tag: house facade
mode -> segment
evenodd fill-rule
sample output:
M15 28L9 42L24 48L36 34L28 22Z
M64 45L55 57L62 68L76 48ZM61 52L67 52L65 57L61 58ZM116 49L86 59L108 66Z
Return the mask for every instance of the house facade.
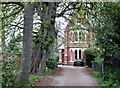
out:
M74 20L70 21L64 30L64 46L63 44L60 48L59 46L59 62L63 64L71 64L71 65L73 64L75 60L80 60L84 61L84 51L85 49L90 47L94 47L94 44L92 43L94 39L93 36L93 34L90 28L84 27L83 24L81 28L81 26L75 18Z

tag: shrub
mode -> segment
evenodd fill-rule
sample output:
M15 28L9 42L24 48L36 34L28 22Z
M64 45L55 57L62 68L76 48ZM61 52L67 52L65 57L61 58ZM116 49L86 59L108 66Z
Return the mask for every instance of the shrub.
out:
M117 81L111 79L107 79L109 80L103 81L101 80L99 84L100 84L101 88L106 88L104 87L111 88L120 88L120 83Z
M120 88L120 84L117 79L117 77L115 73L109 71L108 75L108 79L104 81L103 79L102 81L102 77L99 83L101 87L102 88L106 87L111 88Z
M29 79L31 87L32 86L34 86L35 82L42 79L47 78L49 78L51 71L51 69L46 69L43 75L44 76L33 75L29 75Z
M15 68L16 67L16 63L17 63L15 59L8 59L3 61L2 74L2 86L5 88L8 86L16 86L17 85L16 80L17 77L19 73L19 72L20 71Z
M45 78L49 78L50 75L52 70L48 68L44 71L43 77Z
M102 74L98 71L93 71L92 74L93 77L98 78L102 77Z
M56 59L52 58L48 58L46 63L46 67L53 70L54 69L58 67Z
M94 71L91 73L92 77L98 78L98 82L100 86L100 88L120 88L120 84L117 79L116 73L114 73L110 71L108 73L108 79L106 80L104 80L102 74L98 71Z
M33 85L35 81L40 80L42 78L40 76L34 75L29 75L29 80L31 85Z
M94 61L95 57L97 57L99 55L100 51L96 48L89 48L85 50L85 63L88 67L92 67L92 61Z

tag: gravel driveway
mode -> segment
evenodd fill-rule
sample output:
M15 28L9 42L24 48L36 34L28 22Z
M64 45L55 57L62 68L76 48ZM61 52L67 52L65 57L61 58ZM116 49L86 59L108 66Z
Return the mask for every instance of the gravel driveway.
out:
M58 67L62 69L60 69L54 72L53 73L52 77L48 78L50 79L45 79L37 82L36 85L37 86L98 86L97 81L97 79L91 77L90 75L91 69L83 67L79 67L67 66L60 66Z

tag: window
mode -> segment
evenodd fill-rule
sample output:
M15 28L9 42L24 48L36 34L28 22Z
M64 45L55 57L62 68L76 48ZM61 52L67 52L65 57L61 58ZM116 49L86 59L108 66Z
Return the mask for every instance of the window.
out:
M81 50L79 50L79 59L81 59Z
M77 32L74 32L74 35L75 41L78 41L78 36Z
M82 38L81 36L83 42L84 40L85 42L85 33L82 32L81 34Z
M75 50L75 60L77 60L77 50Z
M81 32L79 32L79 39L81 42Z
M70 39L72 43L73 36L72 32L70 32Z
M70 31L70 39L71 43L74 42L74 32L72 31Z

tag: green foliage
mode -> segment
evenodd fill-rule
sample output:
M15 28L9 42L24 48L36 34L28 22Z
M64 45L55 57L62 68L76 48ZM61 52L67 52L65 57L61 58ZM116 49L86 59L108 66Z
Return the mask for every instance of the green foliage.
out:
M58 67L56 59L52 58L48 58L46 63L46 67L50 69L54 69Z
M50 69L46 69L43 75L44 76L33 75L29 75L29 77L30 85L34 86L34 83L39 80L46 79L44 78L49 78L50 76L50 74L52 70Z
M15 38L11 39L7 46L6 45L5 50L2 55L3 55L4 59L3 59L2 74L3 79L2 80L2 84L4 88L6 88L8 86L12 86L12 88L19 88L15 86L18 86L18 82L17 84L16 80L19 74L19 70L20 62L21 53L22 51L20 41L21 43L21 36L19 35L18 34L17 38Z
M16 81L17 77L19 74L19 69L20 63L19 58L20 60L22 50L20 46L21 46L20 41L21 43L21 36L19 36L19 37L11 39L7 46L6 46L5 50L3 54L4 59L3 59L2 74L3 79L2 80L2 84L4 88L6 88L8 86L12 86L14 88L19 88L15 86L19 85L18 84Z
M117 37L118 35L117 36L115 31L118 29L114 26L114 24L111 20L104 18L102 19L101 20L102 23L96 25L94 32L95 32L96 41L96 45L98 46L106 49L106 52L107 56L110 56L115 53L115 51L119 50L118 44L112 41L115 41L117 39L116 35ZM116 39L114 38L116 37Z
M117 14L120 14L120 9L119 11L120 7L120 2L113 3L111 2L107 3L103 2L105 3L98 3L97 6L99 9L96 10L98 10L97 14L99 15L97 16L99 20L95 21L97 20L94 21L95 24L93 30L94 28L94 31L96 39L96 45L102 49L104 49L104 63L105 67L103 67L107 70L107 74L109 72L108 69L111 69L110 66L111 65L110 58L108 58L114 56L115 53L119 51L120 51L120 42L119 44L120 40L120 20L118 20L120 17L120 15ZM105 81L101 81L100 85L103 86L108 86L108 88L120 88L120 84L117 82L117 78L116 79L114 75L109 73L108 77L109 79ZM98 59L100 57L99 55ZM114 64L113 62L112 64ZM117 74L116 76L117 77Z
M93 71L91 75L92 75L92 77L98 78L99 84L101 88L120 88L120 84L117 80L117 77L115 73L109 72L108 75L108 79L105 81L103 80L102 75L99 71Z
M42 79L42 77L41 76L33 75L29 75L29 80L31 85L32 84L33 85L35 81Z
M115 83L114 84L112 80L108 81L101 81L100 84L101 88L107 88L105 87L110 88L120 88L120 83L117 82Z
M100 51L96 48L89 48L85 50L85 52L90 54L96 57L97 56L98 56Z
M16 38L12 38L6 47L5 51L8 53L21 54L22 52L22 38L21 34L18 34Z
M50 24L49 21L45 21L43 25L44 25L45 28L48 28Z
M98 78L102 77L101 73L98 71L93 71L91 75L96 78Z
M117 77L115 73L113 73L109 72L108 76L109 78L105 81L101 80L99 83L102 88L106 87L111 88L120 88L120 84L117 80Z
M103 57L103 53L99 52L99 55L94 58L94 61L98 63L98 64L102 64L104 59Z
M49 78L50 75L52 70L48 68L47 68L44 73L43 76L43 78Z
M92 61L94 61L95 57L97 57L98 56L100 51L96 48L90 48L86 49L84 53L85 53L85 63L88 67L92 67Z
M5 88L8 86L16 86L16 84L17 86L16 79L18 75L19 71L16 67L17 63L17 60L13 58L11 59L11 58L3 61L2 75L3 79L2 77L2 86Z
M108 2L110 3L102 3L102 4L101 6L99 2L98 4L98 8L100 8L98 14L101 16L98 16L99 20L100 21L95 21L94 29L96 40L96 45L97 45L102 48L106 49L106 53L108 56L112 56L116 51L119 51L120 47L119 49L120 45L119 43L120 41L120 29L119 31L120 25L119 26L120 22L118 19L120 18L120 15L117 14L120 14L120 9L119 11L120 7L120 2L114 3Z
M102 77L102 74L98 71L93 71L91 75L92 75L92 77L98 78L99 84L101 88L120 88L120 83L118 82L116 74L109 71L108 75L108 79L104 81Z
M17 54L23 53L22 52L22 50L20 46L21 46L20 43L16 43L18 42L14 43L9 43L9 45L6 49L7 52L13 52Z

